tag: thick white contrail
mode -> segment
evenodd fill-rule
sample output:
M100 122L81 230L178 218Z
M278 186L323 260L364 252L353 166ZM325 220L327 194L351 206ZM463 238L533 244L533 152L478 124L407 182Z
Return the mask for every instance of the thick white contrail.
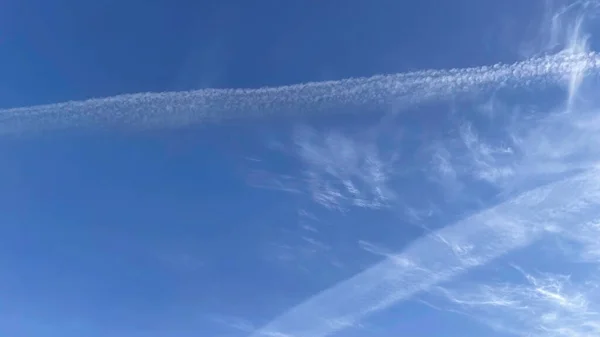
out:
M367 315L383 309L416 293L427 289L440 282L448 280L474 267L481 266L510 251L527 246L547 233L600 217L600 187L599 170L593 169L578 175L532 190L517 197L415 241L402 253L388 259L314 296L271 322L251 335L253 337L323 337L352 326Z
M347 112L355 108L368 108L384 106L391 103L407 106L417 103L440 99L461 93L499 86L522 86L562 81L575 69L584 74L598 70L600 63L599 53L563 53L531 59L518 63L449 70L431 70L409 73L300 84L288 86L254 89L206 89L194 91L165 93L144 93L29 107L0 110L0 134L87 127L166 128L190 125L211 121L242 117L281 113Z

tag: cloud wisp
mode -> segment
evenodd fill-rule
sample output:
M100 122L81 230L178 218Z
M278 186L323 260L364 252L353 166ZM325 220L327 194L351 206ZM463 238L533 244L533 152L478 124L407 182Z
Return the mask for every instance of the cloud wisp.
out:
M502 86L517 87L535 84L561 83L577 69L578 77L600 69L600 56L593 52L580 52L569 51L530 59L518 63L445 70L427 70L408 73L299 84L287 86L256 89L206 89L184 92L131 94L91 100L67 102L47 105L0 110L0 134L21 134L36 131L104 127L141 129L182 127L206 122L272 114L335 112L344 112L353 107L384 107L392 103L396 106L403 106L441 99L459 94Z
M573 277L572 275L546 272L527 272L519 267L515 267L521 274L524 282L509 282L485 284L466 283L457 287L437 287L431 292L441 296L451 304L450 308L436 307L440 310L447 310L465 315L500 330L523 336L558 337L582 337L600 335L600 307L597 303L600 298L600 283L596 275L581 277ZM597 266L589 269L597 272Z
M447 281L475 267L483 265L513 250L527 246L547 233L555 232L557 228L565 227L600 216L600 182L597 178L599 172L594 169L578 175L534 189L503 203L467 218L453 225L441 229L415 241L402 252L310 298L253 333L250 337L324 337L343 329L354 326L366 316L386 308L417 293L428 289L443 281Z
M332 209L343 210L350 206L373 209L379 209L384 207L394 198L394 194L388 184L394 173L393 167L396 163L396 153L388 154L382 153L375 144L371 143L358 142L338 132L329 132L323 135L310 128L306 127L296 132L295 143L299 158L305 167L303 179L313 200L320 205Z

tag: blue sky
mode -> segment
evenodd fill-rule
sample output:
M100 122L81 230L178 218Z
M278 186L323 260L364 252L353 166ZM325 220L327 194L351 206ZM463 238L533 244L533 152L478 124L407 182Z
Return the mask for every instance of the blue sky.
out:
M452 1L347 1L342 5L333 2L229 1L75 1L7 0L0 8L0 336L115 336L314 337L337 336L523 336L580 337L600 334L598 252L600 185L596 177L600 141L595 92L600 59L594 52L598 7L596 1Z

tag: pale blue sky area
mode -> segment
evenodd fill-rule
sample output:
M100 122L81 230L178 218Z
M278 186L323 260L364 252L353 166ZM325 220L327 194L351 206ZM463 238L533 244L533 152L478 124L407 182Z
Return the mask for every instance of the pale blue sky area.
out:
M591 237L598 236L595 181L587 175L599 156L593 94L595 82L566 71L561 78L515 87L494 83L485 90L413 106L410 100L353 113L300 114L223 120L178 129L53 131L41 134L0 135L0 336L21 337L245 337L526 336L590 336L600 331L595 291L598 249ZM560 1L330 1L4 0L0 5L0 110L133 93L225 88L259 88L433 69L465 68L523 61L577 45L593 50L593 33L585 46L583 34L592 32L594 1L581 1L570 7ZM1 110L0 127L9 117Z

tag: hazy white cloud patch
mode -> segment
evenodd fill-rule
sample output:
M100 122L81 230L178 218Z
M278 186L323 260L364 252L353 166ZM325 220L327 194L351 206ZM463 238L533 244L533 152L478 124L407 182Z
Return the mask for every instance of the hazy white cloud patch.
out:
M481 140L476 132L470 124L466 124L461 127L460 135L467 149L469 160L472 164L472 174L477 178L492 183L496 183L499 181L508 179L514 175L514 169L509 164L514 151L510 145L491 145Z
M304 171L302 175L305 180L314 201L323 206L341 210L353 207L376 209L387 207L396 195L389 182L397 172L397 152L385 153L373 142L362 142L345 135L341 132L330 131L322 133L308 127L304 127L297 130L295 137L295 149Z
M250 169L248 173L245 176L245 180L248 185L252 187L263 189L283 192L295 194L301 194L305 193L302 180L298 176L290 174L274 172L270 170L262 168L255 169Z
M466 109L455 115L456 136L447 137L445 141L434 144L430 152L437 179L450 187L461 189L474 179L485 182L496 188L512 190L529 180L554 179L558 176L594 166L600 159L597 110L598 100L594 99L596 83L593 79L586 81L591 64L585 62L571 66L557 83L562 90L536 91L536 96L546 98L534 100L528 105L521 101L525 97L517 91L498 90L489 98L476 108L478 122L466 116L473 113L462 105L458 109ZM558 52L566 57L590 52L590 38L586 30L595 19L598 7L598 1L575 1L563 6L556 2L549 3L547 16L543 23L541 44L538 48L539 55ZM556 98L564 95L564 99ZM548 100L555 104L547 104Z
M482 137L473 122L462 121L456 127L457 137L453 140L443 143L439 143L432 147L432 167L440 182L448 188L456 188L462 192L470 180L480 181L497 186L513 178L516 174L514 166L517 160L514 145L508 138L492 139ZM499 128L504 127L500 124Z
M247 320L240 317L228 315L218 314L213 314L206 316L209 320L224 327L241 332L249 333L253 331L255 327L253 323Z
M327 221L304 209L299 209L296 221L280 226L263 248L265 260L276 264L278 268L298 276L310 276L311 282L331 282L332 278L336 278L341 270L345 268L343 256L349 252L341 247L332 245L326 231L332 226ZM315 269L321 270L318 275L311 275Z
M560 235L557 239L557 245L556 249L561 252L572 261L582 263L593 263L600 264L600 234L600 219L591 221L583 222L571 227L562 229L559 233Z
M535 182L542 183L597 166L600 161L600 124L598 116L597 101L575 103L570 107L561 104L557 107L531 106L526 109L508 103L491 105L486 108L493 114L485 128L478 124L463 119L456 122L456 136L444 142L438 142L429 147L432 179L448 190L453 190L464 193L474 182L481 181L503 193L535 186ZM582 81L578 90L580 92L592 91L595 83ZM502 102L502 98L494 98L498 102Z
M586 337L600 334L600 285L598 276L598 266L586 266L591 270L583 275L576 265L563 266L577 269L579 275L575 276L568 273L545 272L537 270L527 271L515 266L521 276L513 280L497 281L482 283L464 282L454 285L437 287L430 292L445 299L445 303L437 303L436 308L462 314L498 329L514 333L521 336L568 337Z
M387 136L380 132L374 136L363 130L351 132L344 128L332 130L319 130L305 124L294 126L290 139L279 142L277 149L269 149L268 155L271 159L275 158L284 164L277 167L271 167L259 160L247 163L248 168L245 177L246 182L253 187L299 195L303 201L305 197L325 209L345 212L354 209L380 210L395 204L398 196L397 181L405 169L400 161L400 147L387 144L380 139ZM305 218L307 218L309 206L304 206Z

